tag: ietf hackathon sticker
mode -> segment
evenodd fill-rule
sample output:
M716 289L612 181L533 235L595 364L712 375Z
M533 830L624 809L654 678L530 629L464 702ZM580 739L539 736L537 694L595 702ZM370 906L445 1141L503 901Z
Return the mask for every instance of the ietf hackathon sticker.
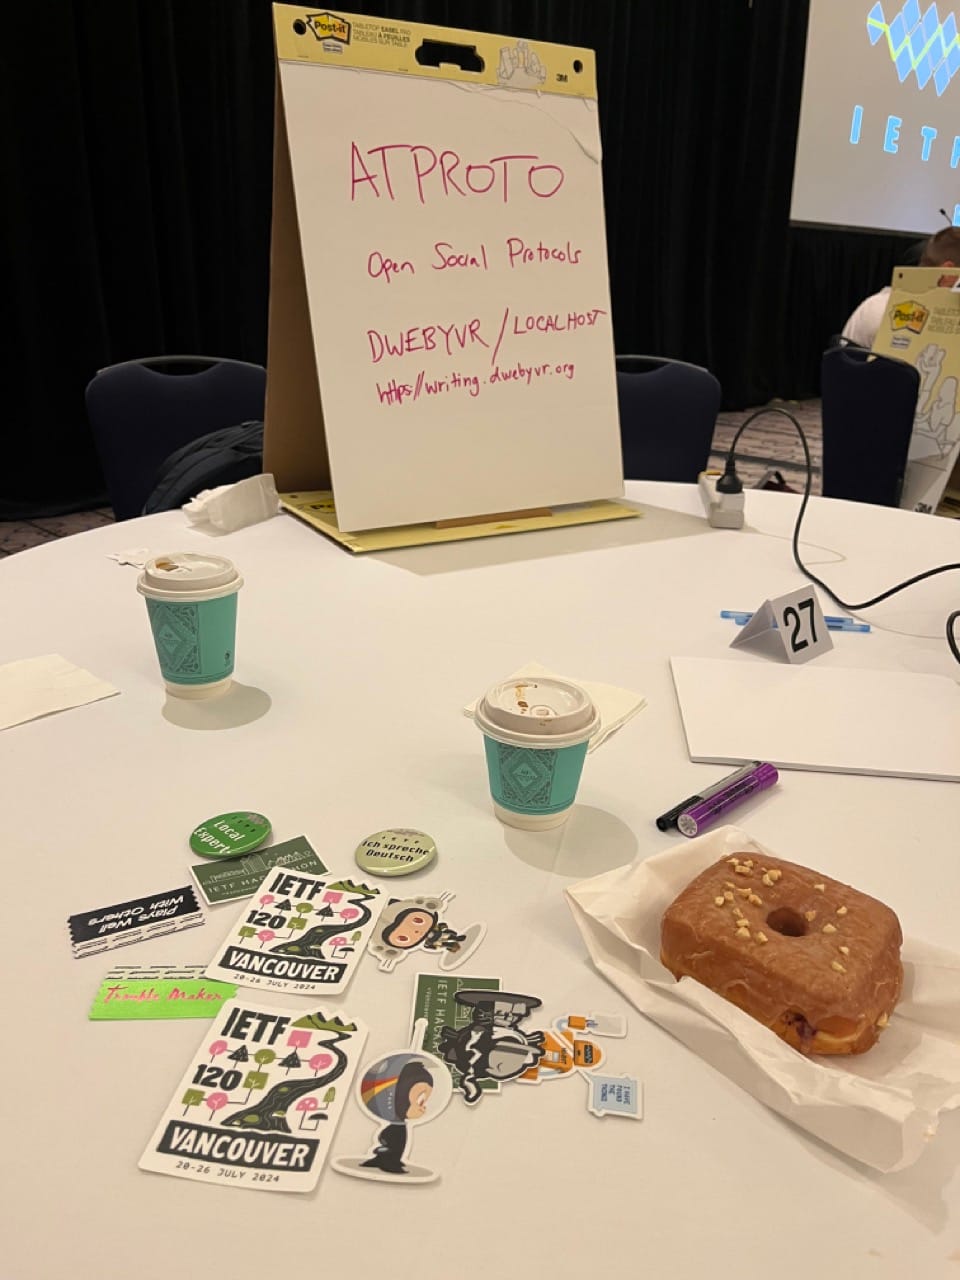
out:
M380 888L362 883L276 868L269 870L251 899L244 904L235 926L204 973L208 977L252 988L299 995L336 994L345 988L364 950L382 905Z
M280 1008L242 995L221 1008L216 1024L206 1032L138 1164L141 1169L184 1178L257 1190L307 1192L315 1186L350 1089L367 1032L364 1025L339 1011Z

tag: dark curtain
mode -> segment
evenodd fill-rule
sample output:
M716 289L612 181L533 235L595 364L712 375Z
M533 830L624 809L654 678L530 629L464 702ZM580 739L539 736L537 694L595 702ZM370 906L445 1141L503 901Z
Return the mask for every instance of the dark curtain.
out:
M67 509L102 500L102 483L84 409L83 388L99 367L136 356L190 352L265 361L273 117L272 15L269 0L52 0L47 6L7 8L0 81L5 303L9 310L3 468L0 472L0 517ZM897 238L788 227L788 215L807 17L807 0L406 0L352 1L348 10L592 47L597 50L615 342L618 352L662 354L705 364L721 379L727 408L817 393L820 352L857 301L887 281L905 243Z

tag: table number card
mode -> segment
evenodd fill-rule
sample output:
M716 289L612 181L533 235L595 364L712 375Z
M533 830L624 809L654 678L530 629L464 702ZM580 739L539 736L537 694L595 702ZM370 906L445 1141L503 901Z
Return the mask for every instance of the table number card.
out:
M732 640L730 647L748 647L764 653L768 656L785 660L791 664L803 664L834 647L817 595L812 586L805 586L779 597L767 600Z

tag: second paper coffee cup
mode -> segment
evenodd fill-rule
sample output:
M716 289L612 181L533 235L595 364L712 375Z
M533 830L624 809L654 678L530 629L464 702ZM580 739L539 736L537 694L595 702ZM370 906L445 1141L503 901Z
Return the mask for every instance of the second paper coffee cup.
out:
M600 715L586 691L572 682L544 677L509 680L492 687L479 702L474 719L483 733L490 788L496 816L507 825L527 829L548 829L565 823L576 796L589 740L599 727Z
M167 692L175 696L192 699L207 698L225 692L231 684L235 658L237 594L244 581L231 561L221 556L175 551L149 560L138 580L138 590L145 598L157 656Z

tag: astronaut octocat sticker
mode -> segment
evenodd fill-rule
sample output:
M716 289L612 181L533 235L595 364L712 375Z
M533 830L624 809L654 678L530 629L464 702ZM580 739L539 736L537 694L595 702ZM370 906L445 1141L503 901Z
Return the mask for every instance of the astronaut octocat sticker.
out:
M409 1161L413 1127L434 1120L447 1106L454 1090L448 1067L434 1056L415 1047L386 1053L364 1067L359 1077L356 1098L360 1108L379 1125L371 1150L363 1157L339 1157L331 1162L336 1172L373 1181L413 1184L434 1182L439 1176L433 1169ZM422 1038L424 1025L419 1023L414 1030L414 1041Z

